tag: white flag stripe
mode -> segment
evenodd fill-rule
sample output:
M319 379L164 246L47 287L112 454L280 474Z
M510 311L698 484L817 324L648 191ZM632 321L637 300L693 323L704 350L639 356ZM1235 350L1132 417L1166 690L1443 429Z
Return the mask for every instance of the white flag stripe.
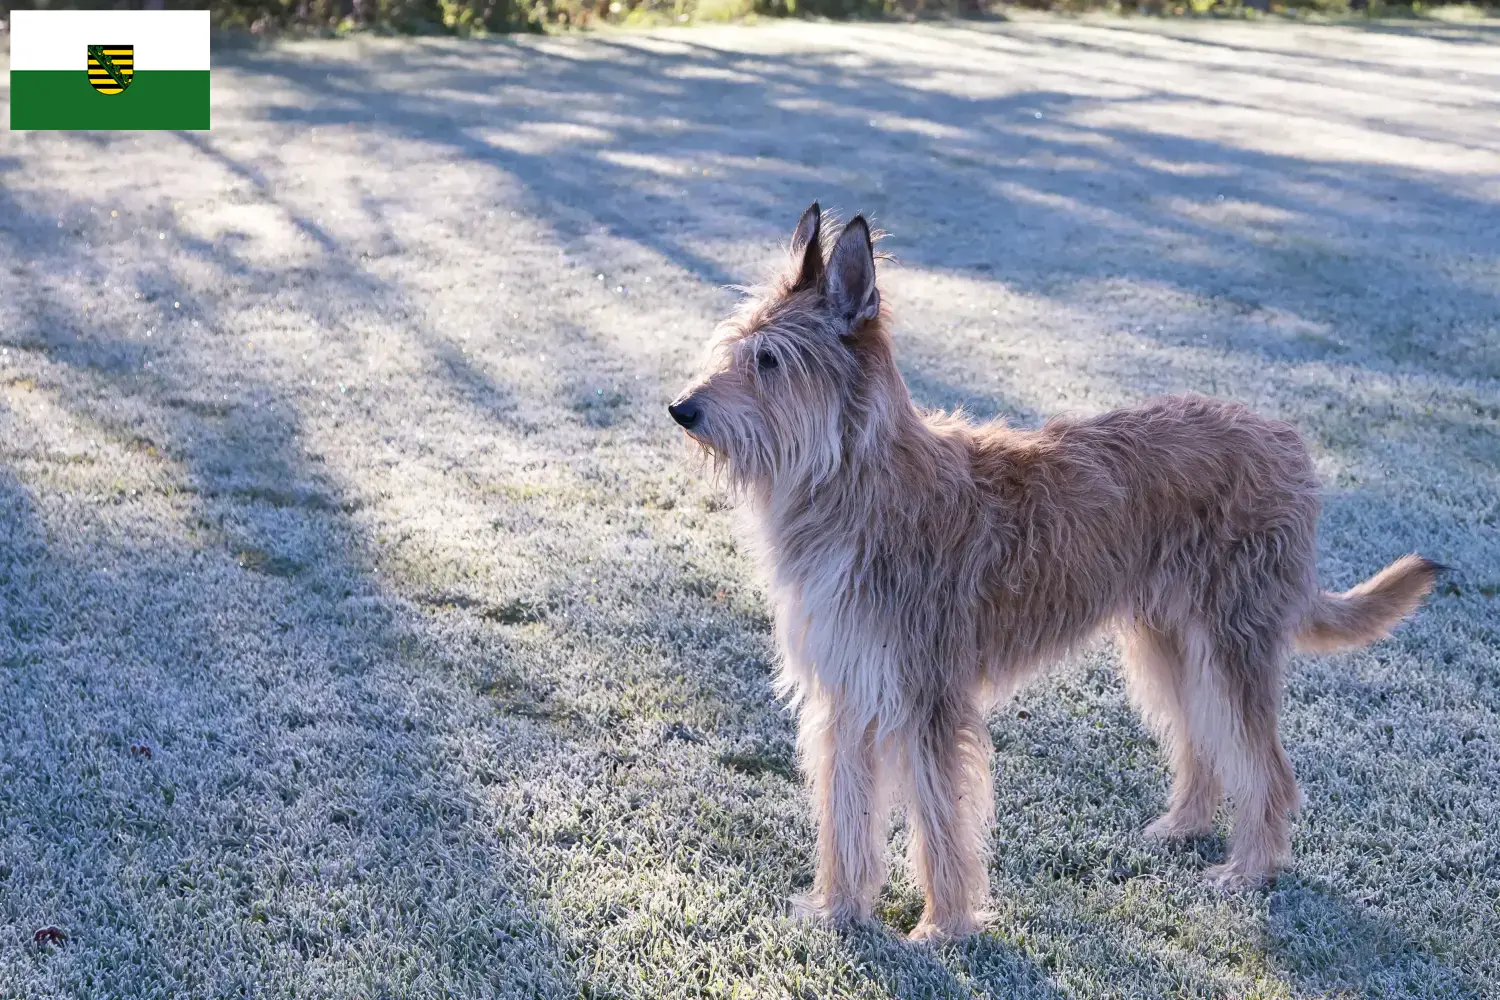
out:
M209 11L199 11L31 11L15 10L11 11L10 66L11 71L64 70L87 71L87 45L134 45L134 69L139 72L158 70L210 70L210 30Z

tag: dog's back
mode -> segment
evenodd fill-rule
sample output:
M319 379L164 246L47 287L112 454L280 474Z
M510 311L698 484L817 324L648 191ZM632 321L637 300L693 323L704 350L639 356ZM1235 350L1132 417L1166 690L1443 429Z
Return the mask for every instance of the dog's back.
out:
M1117 617L1163 620L1228 613L1226 603L1255 603L1258 615L1296 621L1317 593L1313 565L1319 487L1308 454L1293 427L1260 417L1240 405L1199 396L1175 396L1089 418L1061 417L1032 432L991 425L971 428L970 444L978 501L994 507L993 520L1006 537L986 586L992 628L986 629L990 662L1013 669L1036 658L1047 658L1090 634L1103 621Z

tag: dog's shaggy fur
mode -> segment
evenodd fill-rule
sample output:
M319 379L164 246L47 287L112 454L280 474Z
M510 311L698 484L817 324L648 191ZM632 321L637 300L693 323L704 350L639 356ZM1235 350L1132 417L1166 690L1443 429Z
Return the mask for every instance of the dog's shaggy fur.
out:
M1299 792L1276 728L1284 662L1293 648L1330 650L1362 645L1385 635L1431 589L1437 566L1409 555L1342 596L1321 592L1314 573L1319 484L1297 430L1229 402L1194 396L1172 397L1086 419L1059 417L1034 432L917 411L898 372L876 283L873 239L863 218L855 218L825 247L823 218L814 204L796 226L789 272L747 302L715 337L707 370L671 407L672 414L714 458L743 496L768 577L786 689L801 709L800 745L819 825L816 876L803 910L838 922L868 918L885 870L887 805L893 792L909 803L912 831L910 860L927 898L914 938L960 935L976 930L987 893L986 849L992 799L985 711L1031 672L1112 622L1124 635L1126 680L1133 699L1167 747L1176 774L1168 810L1145 831L1161 838L1209 831L1222 794L1232 801L1234 824L1228 858L1210 876L1228 888L1257 884L1286 857Z

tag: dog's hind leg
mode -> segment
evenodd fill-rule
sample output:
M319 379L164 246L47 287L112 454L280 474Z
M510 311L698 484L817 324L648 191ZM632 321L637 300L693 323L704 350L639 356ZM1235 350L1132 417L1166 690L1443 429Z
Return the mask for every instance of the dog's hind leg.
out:
M910 934L914 941L963 936L980 929L981 909L988 896L988 837L992 819L993 795L989 764L992 753L991 738L978 707L967 700L945 700L918 716L905 734L902 747L903 779L908 791L911 823L910 864L925 893L925 906L919 922Z
M1233 808L1233 827L1227 861L1208 870L1209 879L1227 889L1251 888L1270 878L1290 854L1290 818L1298 808L1300 797L1291 763L1281 743L1278 730L1281 673L1289 640L1268 630L1225 630L1214 635L1215 660L1220 669L1220 681L1232 722L1221 761L1221 771Z
M798 737L804 768L809 780L817 827L817 860L812 893L793 899L794 911L801 916L825 919L844 925L871 917L873 900L886 875L885 848L889 814L882 793L882 757L873 720L857 716L828 695L810 697L803 706Z
M1222 791L1214 760L1217 740L1213 731L1223 723L1215 718L1214 706L1220 701L1213 687L1211 649L1201 630L1185 628L1163 631L1139 621L1126 628L1123 647L1127 689L1149 727L1153 728L1169 754L1174 774L1168 810L1145 829L1146 837L1156 839L1188 838L1211 832Z

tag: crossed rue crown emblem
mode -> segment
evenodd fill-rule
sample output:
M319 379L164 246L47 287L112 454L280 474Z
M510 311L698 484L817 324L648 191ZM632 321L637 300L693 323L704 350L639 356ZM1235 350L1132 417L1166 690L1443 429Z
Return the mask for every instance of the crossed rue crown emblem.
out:
M129 87L133 78L133 45L88 45L87 49L88 55L88 80L95 90L102 94L110 95L119 94Z

